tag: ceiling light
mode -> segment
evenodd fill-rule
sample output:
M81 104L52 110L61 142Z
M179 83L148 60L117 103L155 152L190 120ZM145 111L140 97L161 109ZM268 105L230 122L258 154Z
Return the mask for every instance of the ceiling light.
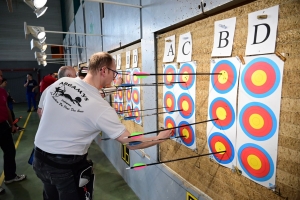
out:
M46 1L44 0L41 1L41 4L40 1L24 0L24 1L29 7L33 9L35 14L36 14L37 18L38 18L43 15L46 11L48 7L44 7L45 3L46 5ZM41 6L42 4L43 6ZM40 3L37 3L38 2Z
M46 34L44 28L45 27L32 26L28 26L26 22L24 22L24 28L25 38L27 38L27 35L31 34L36 38L40 40L44 38Z
M47 44L43 43L40 43L39 41L32 39L30 43L31 45L31 50L35 47L41 50L41 52L44 52L47 48Z
M46 11L48 7L42 7L44 8L37 9L33 12L36 14L37 18L38 18L43 15Z

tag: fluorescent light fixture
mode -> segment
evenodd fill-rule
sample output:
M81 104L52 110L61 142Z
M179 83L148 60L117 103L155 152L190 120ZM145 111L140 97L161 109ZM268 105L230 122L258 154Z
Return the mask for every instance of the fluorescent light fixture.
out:
M46 39L46 37L43 38L39 40L40 43L44 43Z
M47 0L33 0L33 3L35 7L39 9L40 8L44 7L47 2Z
M125 6L138 8L142 8L142 6L136 5L128 4L117 2L110 1L100 0L86 0L84 1L93 2L105 3L103 4L107 3L108 4L113 4L118 5Z
M43 15L46 11L48 7L44 7L45 3L46 5L46 1L43 3L42 1L42 4L40 3L36 3L37 1L28 0L24 0L24 4L25 2L29 7L33 9L35 14L36 14L37 18L38 18ZM42 0L43 2L45 0ZM42 5L44 6L39 6Z
M41 50L41 52L43 52L47 49L47 45L44 43L40 43L39 41L32 39L30 43L31 45L31 50L35 47Z
M44 53L40 52L35 52L34 55L35 55L35 59L40 58L44 59L44 61L47 57L48 56Z
M45 31L44 27L32 26L28 26L26 22L24 22L24 28L25 38L27 38L27 35L31 34L34 37L40 40L44 38L46 34Z
M48 7L42 7L44 8L37 9L33 12L36 14L37 18L38 18L43 15L46 11Z

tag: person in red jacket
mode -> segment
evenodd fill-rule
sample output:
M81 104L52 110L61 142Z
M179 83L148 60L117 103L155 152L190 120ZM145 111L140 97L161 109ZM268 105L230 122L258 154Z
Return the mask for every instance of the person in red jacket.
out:
M40 93L41 95L43 91L49 86L57 80L57 73L53 73L46 75L42 80L40 84Z

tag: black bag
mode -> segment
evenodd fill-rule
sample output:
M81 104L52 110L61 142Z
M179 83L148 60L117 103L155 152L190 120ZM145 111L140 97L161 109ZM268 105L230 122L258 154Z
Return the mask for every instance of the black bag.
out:
M93 162L90 160L85 160L79 164L78 167L74 168L73 170L75 181L78 185L78 191L80 198L81 199L88 200L92 200L93 191L94 187L94 183L95 177L93 171Z

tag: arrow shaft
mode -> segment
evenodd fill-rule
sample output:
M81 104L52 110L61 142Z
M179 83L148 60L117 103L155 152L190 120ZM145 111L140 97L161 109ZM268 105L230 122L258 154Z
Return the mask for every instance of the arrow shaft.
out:
M212 121L218 120L217 118L215 119L207 120L198 122L185 125L174 127L165 129L159 130L154 131L141 134L138 136L143 135L145 135L155 133L157 133L161 131L168 130L172 130L172 129L184 127L193 125L197 124L204 123ZM137 137L135 136L129 136L126 138Z
M140 76L155 75L222 75L222 73L157 73L141 74L135 74L134 72L133 76Z
M157 109L170 108L168 107L162 107L160 108L154 108L150 109L138 110L141 111L153 110ZM124 110L123 113L129 112L133 112L134 110L135 109L130 109L128 110Z

